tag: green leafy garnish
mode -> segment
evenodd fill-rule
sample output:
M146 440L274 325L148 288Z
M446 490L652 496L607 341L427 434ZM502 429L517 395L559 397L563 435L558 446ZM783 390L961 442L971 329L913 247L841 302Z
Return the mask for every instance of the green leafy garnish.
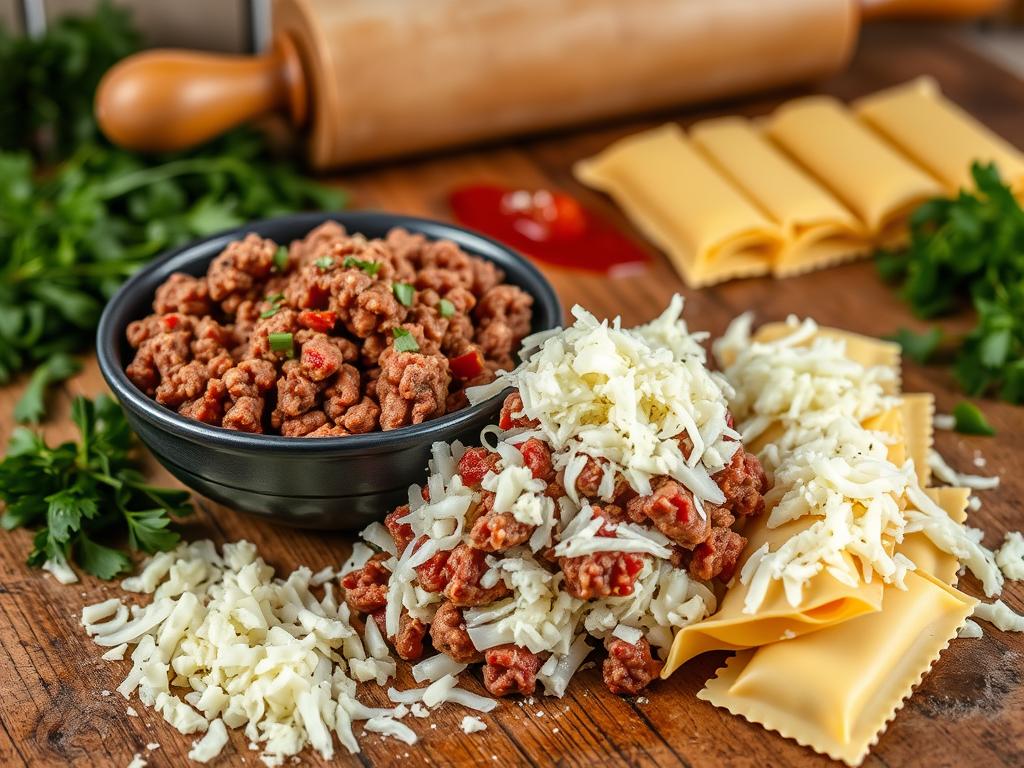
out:
M931 200L921 205L910 218L911 242L905 252L882 252L876 256L879 269L885 278L901 283L901 294L918 316L926 318L947 314L972 305L977 315L976 325L959 344L953 370L962 388L971 395L994 393L1013 403L1024 403L1024 211L993 165L974 163L971 168L977 192L961 191L956 198Z
M402 352L418 352L420 348L415 338L410 331L404 328L395 327L392 331L394 339L394 346L397 351Z
M392 289L397 300L406 307L412 306L415 290L412 285L405 283L394 283Z
M332 268L335 264L333 257L325 256L317 259L313 264L322 271L326 271Z
M270 347L273 352L280 354L284 354L289 357L294 356L294 348L293 333L283 332L281 333L270 333L268 336Z
M50 448L40 436L21 426L12 434L6 458L0 464L0 497L6 505L0 523L7 531L22 527L36 529L28 564L39 567L48 561L63 566L74 560L86 571L107 580L128 570L132 562L125 552L107 545L125 533L130 551L156 552L172 549L181 538L171 527L174 517L192 514L188 492L147 485L131 456L134 438L119 404L103 395L94 401L79 396L72 404L72 418L80 434L79 443L69 442Z
M442 317L449 318L454 316L456 310L454 305L449 299L441 299L439 303L439 311Z
M138 48L139 40L125 12L103 5L93 16L56 22L41 38L0 34L0 385L59 354L83 351L91 347L102 306L129 275L157 254L188 241L257 219L309 208L333 209L342 205L339 193L299 176L291 165L269 160L265 140L252 130L237 131L197 150L173 154L145 156L111 147L100 135L93 117L93 96L98 79L114 62Z
M376 276L383 263L373 261L361 260L351 256L346 256L343 262L343 268L358 268L368 275L372 277Z
M274 268L277 272L283 272L286 268L288 264L288 249L282 245L276 250L273 258Z
M270 302L271 306L260 313L259 317L265 319L273 316L279 312L285 297L281 292L264 297L266 301Z
M938 327L919 334L905 328L900 328L897 332L886 339L897 342L901 346L903 353L920 364L926 364L937 349L942 339L942 332Z
M955 429L958 433L973 435L994 436L997 432L989 423L979 408L966 401L961 401L955 406L953 413L955 424Z
M80 371L82 365L71 356L63 353L56 353L34 371L22 396L15 406L13 413L15 420L20 423L39 423L45 415L45 397L48 388L71 377Z

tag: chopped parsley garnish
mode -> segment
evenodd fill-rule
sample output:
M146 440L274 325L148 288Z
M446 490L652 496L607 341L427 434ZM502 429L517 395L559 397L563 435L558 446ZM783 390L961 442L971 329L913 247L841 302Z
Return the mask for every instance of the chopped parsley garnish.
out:
M449 299L441 299L439 303L439 311L442 317L449 318L455 315L455 306Z
M926 364L938 348L942 338L942 332L938 327L919 334L905 328L901 328L894 334L886 338L901 345L903 353L918 363Z
M67 379L79 372L82 367L79 362L66 353L57 352L45 362L35 369L23 394L15 406L13 413L15 420L20 423L38 423L44 418L46 411L45 402L46 390L51 386Z
M351 256L347 256L343 262L343 268L358 268L368 275L372 277L376 276L383 263L373 261L361 260Z
M63 567L74 560L86 571L106 580L130 569L132 563L127 553L99 542L119 540L126 531L129 549L153 552L174 549L181 537L171 529L172 517L192 514L189 492L147 485L132 458L135 439L118 403L102 395L94 401L79 396L72 404L72 418L81 434L79 442L68 442L50 448L41 436L25 428L16 428L11 437L6 458L0 463L0 497L6 506L0 522L5 530L27 527L35 531L28 564L39 567L48 561Z
M955 406L953 413L956 431L963 434L989 436L994 436L997 432L989 423L982 412L974 405L966 401L962 401Z
M278 272L283 272L286 268L288 264L288 249L283 245L279 246L273 257L274 265Z
M884 278L900 283L900 292L917 316L927 318L950 314L973 305L977 318L975 327L957 343L954 373L964 391L976 396L995 392L1009 402L1024 403L1024 210L993 164L974 163L971 169L976 191L962 190L956 198L940 198L924 202L911 216L909 246L901 252L883 251L876 255L878 269Z
M332 268L336 264L333 258L329 256L324 256L317 259L313 264L322 271L326 271Z
M294 356L294 342L292 333L283 332L281 333L270 333L268 336L270 347L273 352L280 354L284 354L289 357Z
M393 292L397 300L406 307L412 306L415 290L412 285L405 283L393 283Z
M266 301L270 302L271 306L270 308L260 313L260 318L265 319L274 316L280 309L285 297L281 292L264 297Z
M394 348L400 352L418 352L420 348L415 338L410 331L404 328L395 327L392 332L394 339Z

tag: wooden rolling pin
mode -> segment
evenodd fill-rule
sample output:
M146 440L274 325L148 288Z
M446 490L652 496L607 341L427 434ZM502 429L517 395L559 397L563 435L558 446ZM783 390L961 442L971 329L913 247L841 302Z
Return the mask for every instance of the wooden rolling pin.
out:
M147 51L120 62L103 79L95 101L100 127L114 143L138 150L173 150L195 145L260 114L282 109L307 136L310 162L322 169L739 94L822 78L839 70L851 56L862 19L914 15L957 17L990 13L1001 0L565 0L276 0L271 52L259 57L223 56L166 50Z

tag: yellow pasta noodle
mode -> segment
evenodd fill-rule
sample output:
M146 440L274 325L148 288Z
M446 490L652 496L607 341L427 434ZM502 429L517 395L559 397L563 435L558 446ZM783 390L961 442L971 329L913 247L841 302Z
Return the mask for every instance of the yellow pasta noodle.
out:
M669 125L623 139L594 157L578 163L573 171L582 182L612 195L638 228L667 253L687 283L694 288L733 278L767 274L782 243L782 234L777 226L713 167L690 143L676 124Z
M779 108L764 124L766 133L826 186L856 214L871 234L884 244L905 237L905 219L921 202L944 193L943 186L913 163L862 122L843 104L829 97L815 96L792 101Z
M974 187L970 167L973 161L995 162L1003 178L1018 195L1024 195L1024 154L941 94L937 84L930 78L922 78L869 96L855 103L854 107L859 117L942 182L950 193Z
M909 573L906 590L886 586L883 610L811 634L736 654L699 693L698 697L852 766L859 765L893 716L971 613L977 601L925 573Z
M871 248L863 224L830 193L768 140L747 120L738 116L700 122L690 129L691 140L727 176L779 224L786 239L773 264L773 274L778 277L785 277L836 264L866 254Z

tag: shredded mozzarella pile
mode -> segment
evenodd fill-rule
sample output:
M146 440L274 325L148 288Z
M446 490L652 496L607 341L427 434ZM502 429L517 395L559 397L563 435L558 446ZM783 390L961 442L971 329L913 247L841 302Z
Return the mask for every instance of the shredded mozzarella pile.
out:
M766 524L772 528L810 515L819 519L772 552L766 544L747 558L739 577L748 588L743 611L756 613L773 581L780 581L790 604L799 605L806 582L824 570L840 581L852 585L877 575L885 582L904 588L903 579L915 564L892 548L907 534L922 530L937 547L955 556L979 578L988 596L999 593L1003 579L992 554L963 526L956 523L919 487L911 460L898 467L887 458L888 434L865 428L862 423L898 405L896 372L885 366L865 367L847 358L844 340L818 335L815 322L790 317L791 334L766 344L752 341L750 314L737 318L713 349L733 390L731 408L744 442L762 438L767 441L758 453L763 465L774 473L774 486L765 503L773 509Z
M943 482L953 485L979 490L991 490L997 488L1001 479L997 476L989 477L958 472L951 467L937 451L930 449L928 459L929 466L937 478Z
M299 568L285 579L278 579L249 542L227 543L219 554L211 541L198 541L152 557L138 575L121 582L126 591L153 594L150 604L129 606L116 597L82 609L81 622L96 644L112 649L102 656L111 660L121 659L130 646L132 669L117 690L127 699L135 691L144 705L153 707L181 733L201 735L189 753L191 759L202 763L214 760L228 741L227 728L242 728L250 742L262 745L261 760L273 767L310 745L329 761L334 753L334 735L351 754L360 751L353 732L353 721L366 721L364 728L412 744L416 734L399 720L410 711L403 704L393 708L369 708L356 699L356 681L372 680L382 685L395 673L395 662L374 620L366 622L362 637L350 624L348 606L337 602L331 580L323 581L324 596L318 600L309 589L328 572L315 576L306 568ZM486 711L494 704L466 691L434 700L427 707L450 701ZM452 681L462 667L433 668L432 672ZM352 558L364 561L370 556L357 547ZM172 692L172 687L189 690L181 699Z
M619 319L601 322L578 305L571 310L576 322L565 330L540 334L524 340L524 361L514 372L502 372L494 383L466 390L471 402L480 402L513 385L520 391L525 415L540 422L532 433L543 438L556 453L556 469L564 470L567 493L578 504L575 482L588 457L601 461L606 480L601 489L602 500L611 500L616 476L619 472L640 495L651 494L650 478L665 474L684 484L698 499L720 504L725 497L710 476L727 465L738 445L735 432L727 425L727 386L719 376L708 371L701 342L707 335L690 333L681 317L683 298L677 294L663 314L648 325L623 330ZM675 436L686 434L694 447L686 460Z

